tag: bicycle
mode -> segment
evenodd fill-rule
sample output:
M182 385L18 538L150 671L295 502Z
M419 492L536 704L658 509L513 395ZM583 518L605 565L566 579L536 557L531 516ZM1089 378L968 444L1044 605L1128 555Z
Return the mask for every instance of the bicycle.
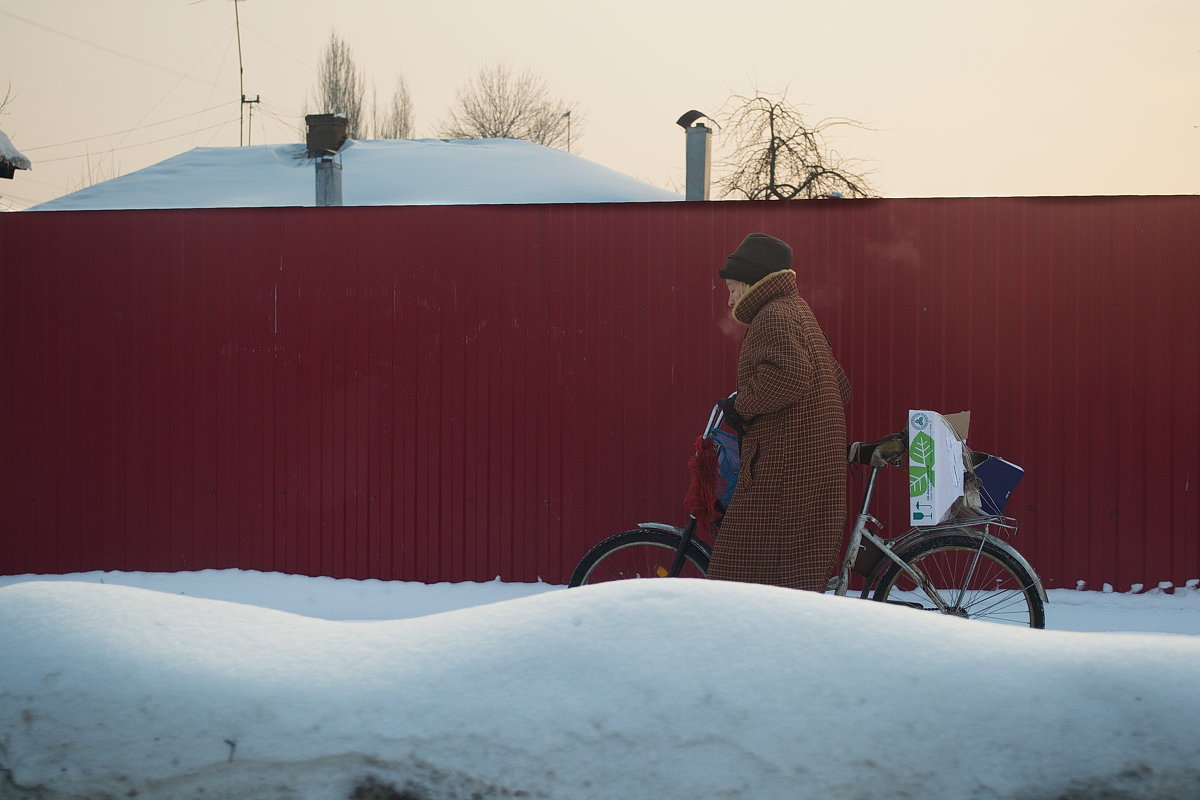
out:
M855 443L848 447L847 463L869 467L870 471L840 567L825 591L841 596L848 595L853 573L864 579L858 597L961 617L1044 628L1046 595L1040 579L1028 561L1002 536L1017 534L1017 521L992 504L999 513L985 513L976 507L938 525L911 528L891 539L882 536L884 525L870 513L881 468L900 466L909 449L903 431L870 443ZM698 534L696 517L690 514L686 527L650 522L602 540L585 554L571 576L569 587L633 578L680 577L705 578L713 546ZM703 436L713 438L723 420L720 406L714 406Z

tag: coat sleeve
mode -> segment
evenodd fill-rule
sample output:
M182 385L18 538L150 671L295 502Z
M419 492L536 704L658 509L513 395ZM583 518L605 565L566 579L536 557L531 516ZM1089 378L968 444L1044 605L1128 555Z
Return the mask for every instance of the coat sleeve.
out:
M804 345L799 327L781 314L760 313L742 346L747 349L752 363L746 380L738 386L735 408L741 415L749 419L778 410L801 399L813 369L809 351Z

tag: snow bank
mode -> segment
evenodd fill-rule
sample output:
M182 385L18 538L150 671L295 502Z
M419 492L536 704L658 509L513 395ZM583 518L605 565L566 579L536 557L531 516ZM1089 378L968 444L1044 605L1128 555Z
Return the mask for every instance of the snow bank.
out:
M1139 799L1195 796L1200 782L1200 640L1182 636L1087 634L1011 629L854 600L757 586L679 580L624 582L537 595L458 611L392 621L333 622L261 608L124 587L74 582L22 582L0 589L0 620L6 643L0 658L0 797L293 798L367 798L366 786L395 787L380 798L552 797L557 798L849 798L1088 797L1110 788Z
M178 572L95 571L60 575L24 575L0 576L0 587L27 581L66 581L118 585L274 609L329 620L393 620L473 607L566 588L555 584L504 582L498 578L489 582L447 582L428 584L419 582L321 577L237 569L210 569ZM1200 592L1196 592L1195 618L1200 619ZM1155 619L1163 618L1163 609L1156 609ZM1200 623L1193 632L1200 635Z

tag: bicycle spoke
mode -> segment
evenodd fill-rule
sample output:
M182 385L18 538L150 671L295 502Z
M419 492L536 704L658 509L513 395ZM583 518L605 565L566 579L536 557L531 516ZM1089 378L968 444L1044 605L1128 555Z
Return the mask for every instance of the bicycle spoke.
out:
M889 600L915 595L917 599L930 598L919 604L927 608L934 595L944 603L946 613L967 618L1041 627L1044 623L1041 602L1035 582L1020 565L999 546L974 534L960 531L925 541L904 554L909 565L923 575L924 587L920 586L907 574L897 567L886 572L874 594L875 600Z
M1007 590L990 594L981 594L978 599L963 605L971 611L971 616L986 616L997 613L999 609L1013 607L1012 614L1022 616L1026 615L1024 590ZM987 605L980 605L986 601Z

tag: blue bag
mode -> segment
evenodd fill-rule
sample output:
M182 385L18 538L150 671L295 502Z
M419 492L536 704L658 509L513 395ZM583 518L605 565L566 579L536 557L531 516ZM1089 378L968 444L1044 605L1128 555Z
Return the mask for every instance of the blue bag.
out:
M727 509L737 484L740 467L740 455L739 450L740 438L735 434L718 428L712 430L710 435L714 443L717 459L719 480L721 484L718 491L718 501L721 511Z

